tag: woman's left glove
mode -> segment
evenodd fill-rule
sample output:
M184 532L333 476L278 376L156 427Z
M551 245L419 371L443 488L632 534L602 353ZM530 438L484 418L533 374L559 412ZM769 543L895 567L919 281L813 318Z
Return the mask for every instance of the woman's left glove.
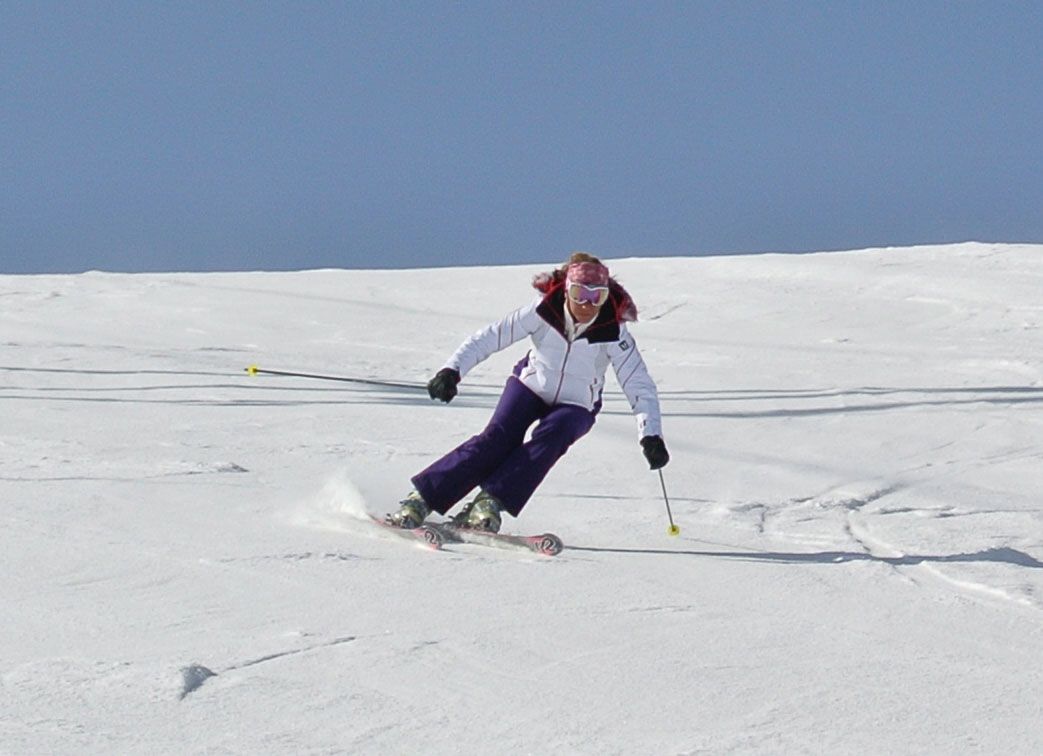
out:
M647 436L642 438L640 442L645 456L650 466L650 470L657 470L665 466L668 462L670 457L663 440L660 436Z
M450 402L457 394L457 385L461 379L460 373L454 369L448 368L443 368L429 381L428 386L429 395L433 399L437 399L445 403Z

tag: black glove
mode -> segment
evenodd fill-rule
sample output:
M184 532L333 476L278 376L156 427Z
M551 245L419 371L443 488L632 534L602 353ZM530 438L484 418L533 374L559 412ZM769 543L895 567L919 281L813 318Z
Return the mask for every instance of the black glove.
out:
M445 403L450 402L457 394L457 385L461 379L460 373L456 370L448 368L443 368L430 380L427 387L431 398L440 400Z
M670 457L663 440L660 436L647 436L642 438L640 442L645 456L650 466L650 470L657 470L665 466L668 462Z

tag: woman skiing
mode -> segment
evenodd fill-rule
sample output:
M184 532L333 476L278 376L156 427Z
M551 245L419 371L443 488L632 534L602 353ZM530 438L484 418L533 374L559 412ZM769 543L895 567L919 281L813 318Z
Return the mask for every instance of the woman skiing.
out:
M454 525L498 533L503 511L517 517L539 484L566 450L591 429L601 408L606 369L610 363L638 421L640 445L652 470L661 468L670 460L662 436L658 393L625 323L637 319L636 307L628 294L596 257L576 252L562 268L537 276L532 283L542 296L468 338L428 383L430 398L448 402L456 396L458 382L481 361L529 335L532 345L527 355L517 364L485 429L410 479L414 488L395 513L387 515L387 523L405 528L417 528L433 510L444 514L477 486L480 492L453 520ZM524 440L528 428L538 422L528 442Z

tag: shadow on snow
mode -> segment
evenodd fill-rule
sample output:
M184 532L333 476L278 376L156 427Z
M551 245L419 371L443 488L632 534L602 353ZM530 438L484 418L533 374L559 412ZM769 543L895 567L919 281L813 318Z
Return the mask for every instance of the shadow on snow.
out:
M921 407L988 404L1012 406L1043 403L1043 386L1005 386L967 387L857 387L849 389L796 389L666 390L659 392L664 417L738 419L806 417L889 411ZM301 385L299 377L289 386L284 379L261 379L255 376L236 383L224 382L126 386L2 386L5 391L34 392L36 396L2 396L8 399L49 399L57 401L96 401L217 406L289 406L385 403L390 404L430 404L424 382L395 382L377 378L350 377L337 379L349 383L341 386ZM0 372L102 375L146 375L230 377L227 373L168 370L89 370L0 366ZM150 399L117 396L102 399L97 395L163 391L177 392L194 390L265 393L265 399L231 397ZM456 406L495 407L503 383L465 382L455 402ZM715 404L736 402L772 402L786 405L764 408L748 407L732 410L712 408ZM625 402L620 390L607 390L604 395L608 403ZM629 409L616 409L609 404L601 411L605 415L630 415ZM835 400L837 404L821 405L819 401ZM315 398L301 399L299 395L311 393ZM842 403L857 398L857 403Z
M1012 548L1000 547L971 553L948 555L905 555L897 557L884 557L862 552L828 551L820 552L768 552L746 551L716 551L626 548L566 545L566 550L605 553L690 556L734 559L744 561L792 564L842 564L861 561L882 563L894 566L911 566L926 563L979 563L986 562L1007 564L1036 569L1043 569L1043 563L1030 555Z

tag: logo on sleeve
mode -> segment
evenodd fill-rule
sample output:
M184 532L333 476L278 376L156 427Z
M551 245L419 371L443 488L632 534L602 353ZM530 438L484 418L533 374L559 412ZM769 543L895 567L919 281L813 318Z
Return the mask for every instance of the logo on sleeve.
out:
M627 340L623 340L619 342L619 346L621 350L626 351L630 349L631 345Z

